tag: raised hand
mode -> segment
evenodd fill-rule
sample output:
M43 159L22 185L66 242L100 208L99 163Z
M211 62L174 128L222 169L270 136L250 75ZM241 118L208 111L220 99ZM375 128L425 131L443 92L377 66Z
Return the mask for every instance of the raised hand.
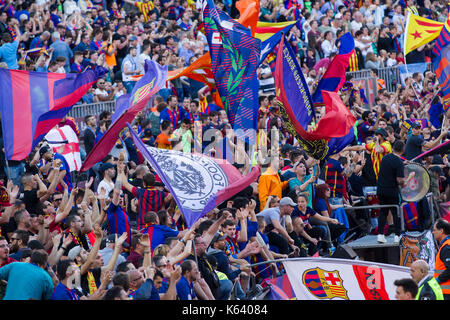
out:
M147 234L143 234L139 240L139 243L144 246L144 247L149 248L151 244L149 237L149 235Z
M127 238L127 232L124 232L118 239L116 234L115 244L117 245L121 245L120 246L124 243Z
M99 224L95 224L94 229L93 231L95 236L100 238L101 239L103 235L102 230Z

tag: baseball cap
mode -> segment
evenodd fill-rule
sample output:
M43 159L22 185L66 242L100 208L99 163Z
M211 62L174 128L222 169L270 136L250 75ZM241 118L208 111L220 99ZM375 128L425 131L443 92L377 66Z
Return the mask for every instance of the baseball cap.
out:
M116 235L117 235L118 238L120 236L116 234L115 234L111 234L106 237L106 244L115 243L115 241ZM125 241L122 245L122 247L129 247L129 244Z
M439 176L443 176L445 175L441 167L439 166L433 166L428 170L438 173Z
M388 138L388 134L386 130L382 128L378 128L375 132L375 135L379 134L386 138L387 136Z
M82 246L75 246L75 247L71 249L68 253L68 259L71 259L69 260L74 261L76 257L80 254L82 248L80 247Z
M114 165L108 162L104 163L101 166L101 171L103 172L111 168L114 168Z
M413 124L412 122L411 128L416 129L420 129L422 127L420 122L414 122Z
M148 136L152 135L152 133L151 129L147 128L144 130L144 136Z
M137 36L133 35L131 36L130 36L129 40L131 41L138 40Z
M214 236L211 241L211 245L220 240L222 240L226 239L227 236L221 232L217 232Z
M41 157L46 153L50 151L51 151L50 147L46 145L42 147L39 150L39 154Z
M283 197L280 201L279 205L282 206L289 205L293 207L295 207L298 205L289 197Z
M0 188L0 206L4 207L8 207L12 205L10 202L10 197L8 192L6 188L2 186Z

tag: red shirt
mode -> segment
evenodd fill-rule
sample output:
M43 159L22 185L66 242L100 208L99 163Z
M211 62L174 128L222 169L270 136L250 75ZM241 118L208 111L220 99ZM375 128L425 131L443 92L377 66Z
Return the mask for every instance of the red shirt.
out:
M132 251L126 260L127 261L131 262L137 269L139 261L143 256L136 252L137 251Z
M18 262L18 261L12 258L8 257L6 261L0 265L0 268L6 265L14 262Z

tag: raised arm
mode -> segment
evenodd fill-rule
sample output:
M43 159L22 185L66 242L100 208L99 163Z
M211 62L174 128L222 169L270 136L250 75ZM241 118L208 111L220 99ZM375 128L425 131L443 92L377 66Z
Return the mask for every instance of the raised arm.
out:
M91 265L96 258L98 253L99 248L102 240L102 231L99 225L95 225L94 229L94 233L96 237L96 239L88 256L86 262L82 265L80 269L81 271L81 275L82 275L86 274L89 270Z
M125 231L118 239L116 234L115 236L116 238L115 241L115 245L113 253L107 265L102 268L102 273L104 272L113 271L118 257L121 252L122 248L122 244L123 244L127 237L127 233Z

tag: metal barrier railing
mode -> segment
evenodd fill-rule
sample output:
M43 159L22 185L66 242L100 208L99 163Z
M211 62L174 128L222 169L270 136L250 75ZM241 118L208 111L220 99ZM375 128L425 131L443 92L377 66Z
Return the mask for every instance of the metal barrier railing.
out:
M82 104L73 106L69 113L68 112L68 116L75 118L83 118L88 115L92 114L94 115L98 115L103 111L108 110L106 111L114 112L115 108L115 102L114 100L112 101L107 101L88 104Z
M397 83L401 83L400 72L398 67L386 67L377 69L378 73L378 78L385 81L386 88L388 92L395 92ZM352 76L355 80L370 79L372 78L370 74L370 69L364 69L358 71L348 72L345 74Z
M395 92L397 84L401 83L400 70L398 66L392 67L385 67L377 69L378 73L378 78L385 81L386 88L388 92ZM369 69L365 69L357 71L347 72L346 75L351 75L356 80L370 79L371 78ZM427 63L427 71L432 71L431 63Z

